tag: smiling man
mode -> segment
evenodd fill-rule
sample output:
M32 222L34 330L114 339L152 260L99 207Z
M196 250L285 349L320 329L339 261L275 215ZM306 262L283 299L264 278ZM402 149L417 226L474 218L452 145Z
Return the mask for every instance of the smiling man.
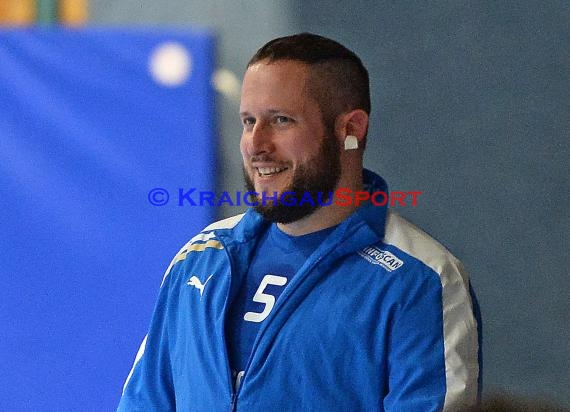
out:
M319 208L317 198L338 188L362 190L362 150L348 151L340 150L348 136L364 145L370 108L367 72L354 54L347 49L336 49L336 44L323 42L318 51L306 49L304 43L286 45L282 39L267 44L250 62L243 83L240 113L244 127L241 143L247 189L260 193L275 193L293 192L296 205L269 201L255 208L263 216L279 224L281 230L292 235L301 235L338 224L353 212L351 207L339 207L334 202L330 207ZM304 60L286 59L288 53L306 55ZM313 201L299 205L306 192ZM327 53L339 55L334 60L322 59ZM356 85L346 84L346 76L353 77Z
M167 270L149 330L125 384L119 411L327 410L430 411L467 409L478 401L480 375L480 354L477 310L467 276L458 260L432 238L385 207L372 204L342 204L332 201L335 192L388 192L383 178L363 168L363 153L367 136L370 107L368 75L358 56L337 42L319 36L306 33L272 40L260 49L250 61L244 77L240 109L243 131L240 145L247 189L257 194L259 204L246 213L209 225L178 253Z

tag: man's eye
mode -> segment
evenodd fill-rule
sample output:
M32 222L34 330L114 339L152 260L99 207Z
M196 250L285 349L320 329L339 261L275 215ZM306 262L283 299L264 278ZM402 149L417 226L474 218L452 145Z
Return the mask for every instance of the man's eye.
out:
M251 126L255 124L255 119L250 117L249 117L241 119L244 126Z
M291 122L291 119L289 117L283 116L276 116L275 121L276 123L281 124L285 124Z

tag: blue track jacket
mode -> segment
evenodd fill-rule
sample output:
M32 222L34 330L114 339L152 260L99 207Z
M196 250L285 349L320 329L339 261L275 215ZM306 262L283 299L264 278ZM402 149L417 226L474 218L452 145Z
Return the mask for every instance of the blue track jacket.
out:
M468 278L460 262L431 237L386 208L367 203L357 210L334 230L302 266L283 292L259 330L245 374L237 391L229 368L224 335L224 323L229 302L246 271L259 236L267 222L254 210L213 224L189 241L174 258L164 277L148 334L141 346L124 388L118 411L396 411L448 411L463 410L477 401L480 369L479 334ZM365 170L365 183L369 191L388 191L385 182L375 174Z

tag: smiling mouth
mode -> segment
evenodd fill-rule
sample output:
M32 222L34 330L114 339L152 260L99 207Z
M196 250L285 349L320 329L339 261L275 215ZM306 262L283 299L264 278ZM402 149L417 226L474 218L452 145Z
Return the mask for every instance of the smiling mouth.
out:
M280 173L289 169L286 167L281 168L279 167L259 167L257 168L256 168L260 177L272 176Z

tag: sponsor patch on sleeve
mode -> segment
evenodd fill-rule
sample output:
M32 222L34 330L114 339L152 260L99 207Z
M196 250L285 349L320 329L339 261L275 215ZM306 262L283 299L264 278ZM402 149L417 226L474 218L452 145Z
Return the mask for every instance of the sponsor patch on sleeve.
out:
M405 263L401 260L391 252L374 247L366 247L357 253L371 263L376 265L380 265L390 272L399 268Z

